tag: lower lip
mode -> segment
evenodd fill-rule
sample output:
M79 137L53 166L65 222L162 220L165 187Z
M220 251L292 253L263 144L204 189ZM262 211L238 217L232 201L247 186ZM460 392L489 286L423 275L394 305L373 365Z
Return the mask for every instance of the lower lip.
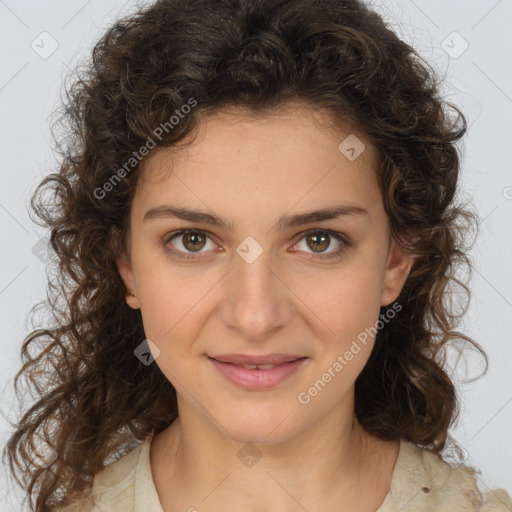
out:
M267 370L249 369L229 363L220 362L210 357L209 359L215 367L232 383L242 388L249 390L262 390L271 389L295 374L307 358L301 358L290 362L277 365L273 368Z

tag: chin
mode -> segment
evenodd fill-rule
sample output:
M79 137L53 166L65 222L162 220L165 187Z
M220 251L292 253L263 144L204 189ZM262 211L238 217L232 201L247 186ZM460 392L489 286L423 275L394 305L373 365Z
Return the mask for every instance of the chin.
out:
M235 416L232 409L228 415L223 417L222 425L234 441L242 443L267 444L276 444L284 442L291 438L296 434L300 424L293 409L280 406L271 407L267 406L258 407L249 405L246 407L237 407Z

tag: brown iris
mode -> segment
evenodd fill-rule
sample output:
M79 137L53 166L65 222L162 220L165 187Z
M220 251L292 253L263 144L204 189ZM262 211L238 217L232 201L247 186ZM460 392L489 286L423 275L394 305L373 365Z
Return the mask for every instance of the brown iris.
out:
M306 239L308 246L312 240L313 246L309 245L315 252L321 252L329 247L330 243L329 237L323 234L319 234L315 233L307 236Z
M192 251L199 250L203 248L206 242L206 237L197 232L192 232L188 233L185 233L182 235L183 239L183 244L188 250Z

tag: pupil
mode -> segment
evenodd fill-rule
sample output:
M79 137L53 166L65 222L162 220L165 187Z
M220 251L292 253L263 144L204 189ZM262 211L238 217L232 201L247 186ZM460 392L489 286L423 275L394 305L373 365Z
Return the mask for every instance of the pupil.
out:
M201 244L202 240L201 241L202 237L200 235L196 234L187 234L185 238L186 242L185 243L189 249L192 248L192 249L196 248L197 249L199 244ZM191 243L191 247L189 247L189 243ZM203 247L199 247L199 249L201 248Z
M310 237L314 242L314 247L312 247L314 251L319 252L326 249L329 245L329 243L326 236L320 235L313 235ZM320 247L323 242L324 247ZM327 245L324 244L327 240Z

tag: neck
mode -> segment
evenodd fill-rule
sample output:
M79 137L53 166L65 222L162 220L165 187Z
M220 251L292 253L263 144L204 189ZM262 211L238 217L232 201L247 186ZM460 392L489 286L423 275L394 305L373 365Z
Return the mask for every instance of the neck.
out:
M351 510L376 510L388 492L393 468L398 451L398 444L379 440L365 432L353 414L347 414L347 410L354 411L350 404L346 404L292 437L287 437L285 429L281 429L281 438L276 434L271 435L272 442L262 442L263 436L254 441L250 439L235 439L208 418L186 408L177 420L155 438L151 451L153 474L156 488L165 511L179 510L178 501L188 510L192 505L199 510L226 510L226 503L240 503L247 512L261 510L286 512L300 510L300 506L307 510L331 510L331 508L319 508L319 501L323 500L335 510L347 507ZM363 497L369 508L359 508ZM370 482L371 492L366 488Z

